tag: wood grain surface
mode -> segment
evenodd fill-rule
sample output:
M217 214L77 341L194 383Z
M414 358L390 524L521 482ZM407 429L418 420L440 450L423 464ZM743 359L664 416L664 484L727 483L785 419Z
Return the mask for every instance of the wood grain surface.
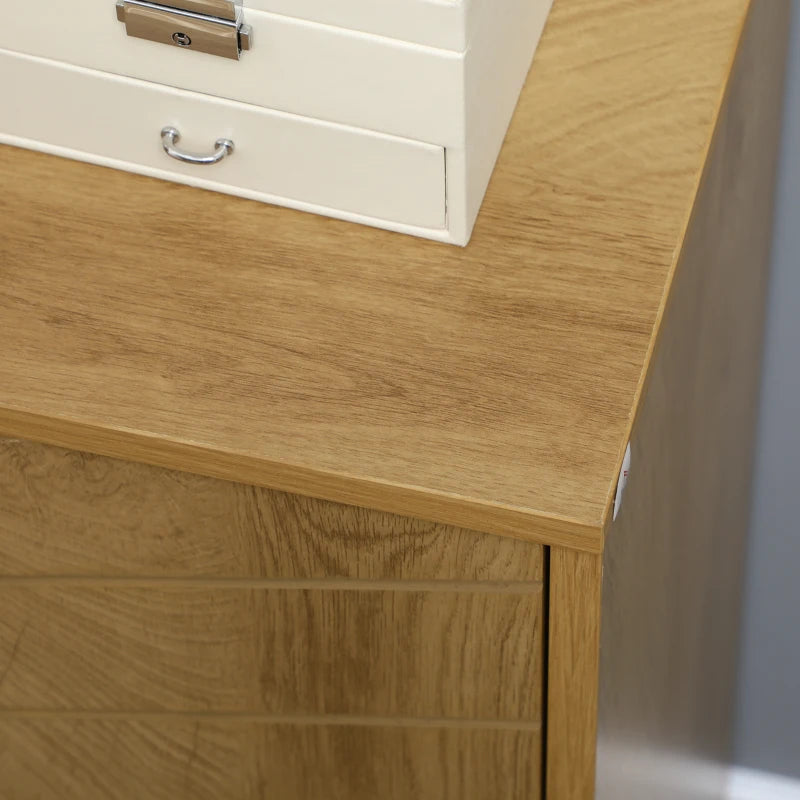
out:
M1 709L130 710L204 711L291 714L331 714L540 721L543 665L541 587L535 583L516 593L452 591L412 591L305 589L247 589L156 583L140 586L72 586L53 581L37 585L28 580L17 584L0 581L0 705Z
M593 800L595 796L596 741L599 664L602 563L602 556L554 547L550 552L548 617L549 639L547 673L546 750L545 774L546 778L546 798L558 800Z
M275 491L19 440L0 439L0 576L112 576L383 580L388 581L542 581L542 547L511 539Z
M781 122L782 87L790 1L753 2L750 17L666 309L643 400L633 434L631 472L620 514L608 531L605 550L600 672L598 800L704 800L726 797L726 768L732 761L742 575L749 514L752 455L759 382L765 290L771 238L775 170Z
M670 4L607 0L559 0L554 8L469 247L460 249L9 148L0 148L0 311L4 333L0 359L0 432L7 434L536 541L600 551L603 526L667 282L683 236L748 1L744 0L671 0Z
M0 717L0 800L238 800L332 800L375 800L381 798L396 800L538 800L540 796L540 733L535 730L473 730L458 728L302 726L165 718L149 720L102 719L12 720Z

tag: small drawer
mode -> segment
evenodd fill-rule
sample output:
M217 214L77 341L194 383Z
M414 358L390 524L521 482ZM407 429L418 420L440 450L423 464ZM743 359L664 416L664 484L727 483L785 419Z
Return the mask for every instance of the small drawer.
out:
M0 582L0 664L4 665L0 696L0 713L17 711L204 712L304 715L343 714L539 723L542 714L543 626L542 586L538 583L503 591L445 585L361 588L357 582L308 588L268 581L248 587L236 582L158 581L149 578L121 582L59 580Z
M252 9L245 2L245 20L252 29L252 48L237 61L127 36L125 25L117 19L114 0L38 0L36 13L7 10L0 28L0 48L269 108L451 147L463 139L464 94L462 53L430 48Z
M387 223L424 229L445 228L445 151L442 147L302 117L0 50L0 75L14 75L14 80L0 81L0 140L184 183L363 222L383 225ZM235 142L235 151L219 163L205 166L183 163L164 154L160 134L164 126L172 126L183 134L179 146L193 152L210 153L218 139L225 138Z
M238 483L26 441L0 438L0 578L43 577L128 578L144 575L155 578L275 579L279 580L348 579L395 581L542 582L544 574L544 549L527 542Z
M305 800L373 800L380 798L427 800L541 800L542 738L539 728L488 727L385 724L333 720L327 724L297 724L210 716L138 718L114 716L106 717L0 718L0 748L3 786L14 788L3 800Z

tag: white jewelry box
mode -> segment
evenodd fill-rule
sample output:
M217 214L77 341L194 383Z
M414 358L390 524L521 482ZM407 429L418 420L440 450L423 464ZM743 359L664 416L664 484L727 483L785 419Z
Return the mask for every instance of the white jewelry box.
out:
M18 13L15 0L0 0L5 22L0 27L0 141L198 186L462 245L467 243L497 156L553 0L245 0L166 0L40 0L35 12Z

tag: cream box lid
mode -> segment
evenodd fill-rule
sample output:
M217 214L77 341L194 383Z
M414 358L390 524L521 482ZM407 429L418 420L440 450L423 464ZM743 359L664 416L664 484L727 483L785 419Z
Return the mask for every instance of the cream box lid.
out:
M464 52L470 43L476 8L493 0L244 0L245 14L248 8L306 20L310 22L334 26L450 51Z

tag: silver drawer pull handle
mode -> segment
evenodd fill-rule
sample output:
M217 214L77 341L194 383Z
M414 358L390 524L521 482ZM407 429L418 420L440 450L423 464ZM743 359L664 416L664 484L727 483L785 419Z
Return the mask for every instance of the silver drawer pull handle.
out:
M201 156L188 153L178 150L175 146L180 140L181 136L179 131L173 127L165 127L161 132L163 149L170 157L183 162L198 165L210 165L218 163L234 152L234 142L228 139L218 139L215 143L215 152L207 156Z

